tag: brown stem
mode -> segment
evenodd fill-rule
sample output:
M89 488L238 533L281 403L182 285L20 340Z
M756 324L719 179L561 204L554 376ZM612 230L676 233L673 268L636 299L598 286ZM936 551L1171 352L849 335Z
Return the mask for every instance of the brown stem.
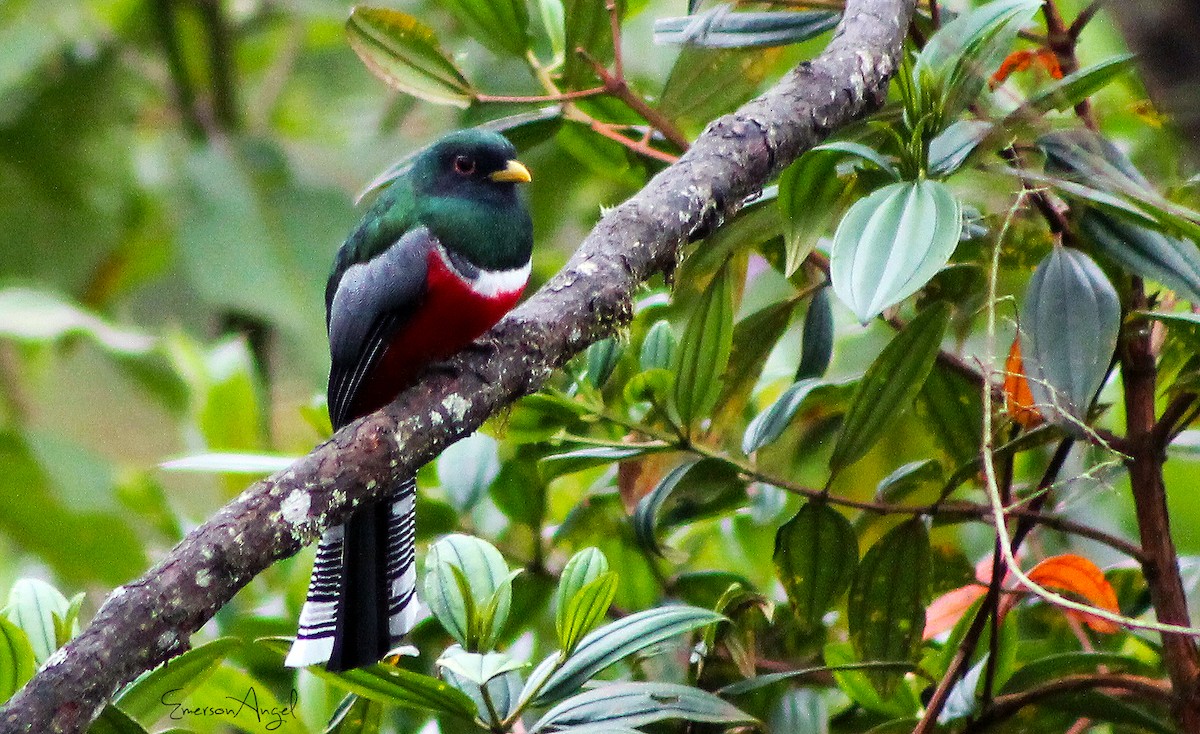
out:
M602 86L587 89L567 92L551 95L533 95L523 96L495 95L479 93L475 93L475 99L480 102L489 103L550 103L567 101L595 96L603 94L608 90Z
M690 146L689 140L673 123L660 113L649 106L641 96L633 92L624 78L613 74L581 48L575 51L590 64L597 75L603 82L608 93L616 97L663 134L669 141L680 149L686 151Z
M671 164L678 160L678 156L655 149L646 142L632 139L616 131L615 126L592 119L590 126L593 131L620 144L637 153Z
M1146 698L1169 704L1171 696L1167 682L1151 678L1123 673L1092 673L1066 675L1037 687L1016 693L1000 696L995 699L993 705L967 727L966 731L975 734L1011 718L1027 706L1034 705L1046 699L1067 693L1089 690L1112 689L1141 698Z
M1178 557L1172 538L1162 469L1167 445L1155 440L1156 357L1148 323L1134 321L1127 324L1125 338L1120 352L1121 374L1124 389L1128 452L1127 462L1140 536L1146 557L1142 564L1157 619L1164 623L1190 627L1187 600L1179 570ZM1200 733L1200 668L1195 641L1187 635L1162 633L1163 659L1176 695L1175 716L1183 731ZM1140 278L1133 278L1131 309L1145 309L1146 301Z
M1055 55L1062 73L1067 76L1079 69L1075 48L1077 39L1066 27L1055 0L1045 0L1042 8L1047 28L1047 46ZM1087 127L1097 131L1097 124L1093 116L1089 100L1085 98L1075 105L1075 113Z
M998 608L1001 585L994 580L1003 574L993 574L993 582L989 584L988 592L973 619L942 679L935 690L920 721L912 734L928 734L935 725L954 685L964 672L981 636L991 610ZM1047 495L1046 490L1055 482L1072 444L1072 438L1062 440L1037 486L1035 503L1044 502ZM1010 547L1014 557L1028 532L1031 524L1022 531L1022 526L1028 523L1022 517L1012 538ZM1040 510L1040 504L1035 508Z
M1077 41L1082 32L1104 3L1104 0L1094 0L1080 12L1067 30L1068 35L1073 41Z

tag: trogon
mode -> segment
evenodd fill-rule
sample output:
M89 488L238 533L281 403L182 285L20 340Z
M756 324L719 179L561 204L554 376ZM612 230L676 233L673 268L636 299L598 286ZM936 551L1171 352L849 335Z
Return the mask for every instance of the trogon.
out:
M327 325L331 359L327 404L335 430L387 404L431 363L450 357L487 330L515 305L528 280L531 266L532 220L516 185L531 179L511 143L498 133L473 129L448 134L417 155L408 169L389 184L339 249L326 289ZM329 671L342 671L371 664L382 658L417 621L415 550L415 478L409 478L375 501L359 506L345 523L328 529L321 538L297 636L285 663L293 668L323 663Z

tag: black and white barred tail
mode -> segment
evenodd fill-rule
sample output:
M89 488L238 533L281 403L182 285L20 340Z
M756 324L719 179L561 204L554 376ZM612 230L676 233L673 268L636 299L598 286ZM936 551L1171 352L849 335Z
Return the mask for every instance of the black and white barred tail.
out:
M301 611L298 634L285 663L290 668L324 663L329 671L343 671L375 663L387 654L416 623L420 606L416 593L415 544L415 480L410 479L382 500L359 507L345 524L328 529L320 540L306 601Z

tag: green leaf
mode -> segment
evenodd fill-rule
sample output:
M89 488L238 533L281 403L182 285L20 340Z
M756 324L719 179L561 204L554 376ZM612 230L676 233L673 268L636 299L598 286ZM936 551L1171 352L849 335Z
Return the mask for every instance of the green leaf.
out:
M461 514L469 512L489 489L501 470L497 440L483 433L476 432L446 448L438 459L438 473L440 482L452 506Z
M657 541L656 528L659 524L676 525L741 504L746 498L745 485L736 468L727 462L707 458L682 464L667 475L653 490L640 500L634 511L632 522L637 541L652 552L661 555L662 551ZM671 505L664 511L668 501Z
M676 341L669 323L664 320L659 320L648 330L643 340L639 357L639 364L643 371L654 369L669 369L676 346Z
M1189 301L1200 302L1200 252L1194 242L1169 237L1158 232L1115 218L1094 210L1087 210L1078 222L1079 230L1088 237L1101 253L1106 255L1130 273L1163 283Z
M6 701L34 675L37 665L33 649L30 643L29 638L23 630L4 616L0 614L0 703Z
M583 637L588 633L606 616L616 594L618 582L618 575L611 571L602 574L582 587L571 597L565 611L561 616L561 623L558 628L560 646L566 655L570 655Z
M528 730L532 734L548 729L557 729L588 724L605 724L633 727L669 720L679 720L730 725L758 725L757 720L707 691L671 683L632 682L604 685L574 696L553 707Z
M545 32L553 56L552 63L557 64L562 62L565 58L565 13L563 0L537 0L542 28Z
M742 440L742 451L746 454L750 454L775 441L787 427L809 393L822 382L814 378L808 378L795 383L782 393L779 398L759 414L748 424Z
M930 581L931 557L928 533L922 520L914 518L894 528L872 546L863 558L851 587L848 606L848 621L851 639L858 654L865 660L906 660L914 658L919 649L925 621L925 598ZM894 690L899 681L895 674L868 670L868 674L884 699Z
M1126 53L1112 57L1092 66L1078 70L1050 83L1027 100L1022 106L1036 113L1044 112L1050 110L1066 111L1104 87L1118 76L1133 68L1134 53Z
M942 465L936 459L926 459L908 463L900 467L881 480L877 486L875 496L877 501L889 503L900 502L922 487L945 486L945 477Z
M596 342L589 346L586 352L586 375L590 383L597 388L602 388L612 373L620 359L623 349L617 339L610 337Z
M600 466L607 466L620 461L668 450L668 446L658 447L637 446L626 448L601 446L579 449L546 457L538 463L544 477L547 481L556 477Z
M962 15L945 25L929 38L913 67L913 82L919 87L932 83L939 91L941 103L937 112L942 120L951 120L974 101L990 75L999 67L1017 37L1022 25L1030 20L1041 6L1040 0L995 0Z
M1086 254L1074 249L1056 247L1039 265L1029 283L1021 312L1020 335L1025 372L1036 404L1045 418L1075 431L1086 421L1089 408L1106 375L1116 347L1120 326L1120 305L1118 295L1101 270Z
M921 389L933 365L950 316L949 307L943 303L936 303L929 306L893 338L867 370L860 382L843 423L842 429L830 459L830 468L835 473L861 458L879 439L894 421L898 412L904 409Z
M734 313L732 276L727 266L718 273L710 287L699 299L685 329L675 360L675 403L684 424L689 427L703 418L714 404L720 392L720 376L724 371L731 352Z
M831 362L834 338L834 323L828 287L822 287L814 293L805 316L802 333L801 354L795 377L796 383L808 378L823 377Z
M12 588L4 611L9 620L22 629L27 636L38 665L43 665L57 648L55 617L65 618L71 603L54 587L41 579L24 578L17 581Z
M469 697L445 683L429 676L416 673L386 664L381 663L376 665L339 673L331 673L318 666L307 668L308 672L337 687L368 699L391 705L428 710L472 720L476 713L476 707ZM255 642L285 657L293 641L289 638L262 638Z
M722 389L711 416L712 424L718 426L740 424L744 417L747 405L771 353L791 324L796 305L793 299L785 297L783 299L756 311L738 321L734 329L729 360L722 381Z
M535 670L525 687L528 694L541 679L546 681L534 701L534 705L543 705L569 696L601 671L622 659L672 637L725 618L709 610L679 605L672 605L645 610L617 620L588 634L580 641L572 655L554 672L547 674L557 662L558 654L552 655Z
M777 573L792 605L797 622L803 631L819 629L826 612L850 586L859 559L857 538L853 528L843 515L824 502L813 500L806 503L795 516L779 528L775 540L774 561Z
M933 437L955 464L970 462L978 458L982 426L982 402L979 387L960 374L935 366L920 391L916 411L931 429Z
M984 654L951 688L944 707L937 720L938 724L947 724L972 715L978 711L979 703L976 694L982 676L986 668L991 652Z
M836 168L843 155L837 150L810 150L780 174L778 204L784 224L785 260L784 275L791 276L812 251L821 237L830 229L839 210L837 203L847 189L847 183L838 178Z
M230 653L241 645L241 640L234 638L221 638L190 650L170 660L164 665L144 674L124 688L113 702L117 707L144 726L152 726L171 711L162 704L164 695L171 693L174 700L182 701L205 681Z
M471 36L487 47L500 54L507 53L522 58L528 47L529 41L527 31L529 23L528 11L524 0L446 0L445 5L464 25Z
M156 340L148 335L127 327L115 325L57 295L43 291L19 287L0 290L0 337L27 343L58 343L72 336L84 336L110 352L125 355L146 355L155 348Z
M1054 654L1031 661L1015 671L1001 689L1000 693L1012 693L1024 690L1074 674L1097 672L1103 666L1109 672L1129 672L1141 675L1155 675L1154 666L1131 656L1114 652L1067 652Z
M394 88L430 102L463 107L469 106L475 93L461 72L442 49L433 30L411 15L384 8L357 6L352 11L346 25L347 35L351 46L371 72Z
M954 122L930 141L928 153L928 168L931 175L939 178L948 176L961 167L981 143L991 134L996 126L991 122L973 119L964 119Z
M1131 704L1093 690L1083 690L1047 698L1040 702L1047 709L1063 711L1075 717L1131 727L1135 731L1152 732L1156 734L1176 734L1179 730L1168 722L1169 713L1165 707L1161 706L1149 712L1135 704L1139 703L1147 707L1152 703L1152 699L1131 698Z
M677 124L686 134L698 134L710 120L733 111L756 94L767 77L776 73L783 49L716 49L685 44L679 52L660 95L657 108L660 113Z
M431 546L426 556L425 601L444 628L466 649L473 652L483 642L475 610L486 607L492 597L508 588L511 595L511 578L508 566L499 552L488 542L469 536L453 533ZM510 605L498 596L499 602L491 632L499 632L507 618ZM460 574L468 587L465 593L455 575L455 570Z
M608 560L598 548L588 547L578 552L571 557L563 568L555 594L556 625L560 646L564 648L568 647L564 640L572 604L583 588L590 585L609 571Z
M212 452L182 457L162 462L158 467L170 471L264 476L283 471L301 457L290 455L234 452Z
M110 704L104 706L99 715L87 729L87 734L146 734L146 729L127 715L114 706Z
M613 52L610 16L604 0L563 0L565 25L564 30L566 51L563 69L563 81L567 88L580 88L595 76L589 64L574 50L583 49L594 59L603 64L611 60ZM625 3L621 0L616 0L618 14L623 16Z
M849 141L833 141L812 148L812 152L831 152L852 155L879 168L898 182L903 178L889 157L869 146L860 143Z
M352 694L348 694L339 705L330 720L323 734L378 734L382 727L383 707L379 702Z
M834 28L838 24L839 14L828 11L731 12L730 5L719 5L702 14L656 19L654 25L654 43L659 44L682 44L712 48L754 48L787 45L803 42Z
M917 663L905 661L895 662L878 661L872 662L818 666L795 670L761 675L739 681L722 687L718 692L724 696L734 696L743 695L780 682L827 672L861 671L870 669L893 670L908 672L917 669Z
M823 656L840 690L856 703L869 711L892 717L916 715L921 704L908 686L899 686L892 696L881 698L868 676L865 669L873 664L869 662L861 662L855 655L852 645L848 642L830 642L823 649ZM887 662L888 669L897 663ZM910 727L903 732L912 731Z
M445 651L434 664L439 667L448 670L465 679L479 686L483 686L493 679L508 672L521 669L525 664L502 653L492 652L484 654L467 652L455 644Z
M940 182L925 180L889 184L853 205L838 226L831 250L830 268L833 287L840 299L865 323L888 307L901 301L921 289L946 263L957 246L962 228L961 206L947 187Z

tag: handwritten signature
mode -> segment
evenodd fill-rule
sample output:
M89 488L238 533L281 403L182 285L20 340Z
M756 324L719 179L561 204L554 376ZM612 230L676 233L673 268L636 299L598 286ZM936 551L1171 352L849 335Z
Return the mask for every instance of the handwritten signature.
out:
M263 725L265 730L274 731L282 726L286 717L296 718L295 708L298 702L297 690L292 689L287 706L260 706L257 694L253 687L249 687L244 697L224 696L233 703L226 706L203 706L191 707L183 705L183 689L173 689L164 693L159 700L165 706L171 707L169 718L173 720L182 720L185 716L238 718L244 713L253 714L257 722Z

